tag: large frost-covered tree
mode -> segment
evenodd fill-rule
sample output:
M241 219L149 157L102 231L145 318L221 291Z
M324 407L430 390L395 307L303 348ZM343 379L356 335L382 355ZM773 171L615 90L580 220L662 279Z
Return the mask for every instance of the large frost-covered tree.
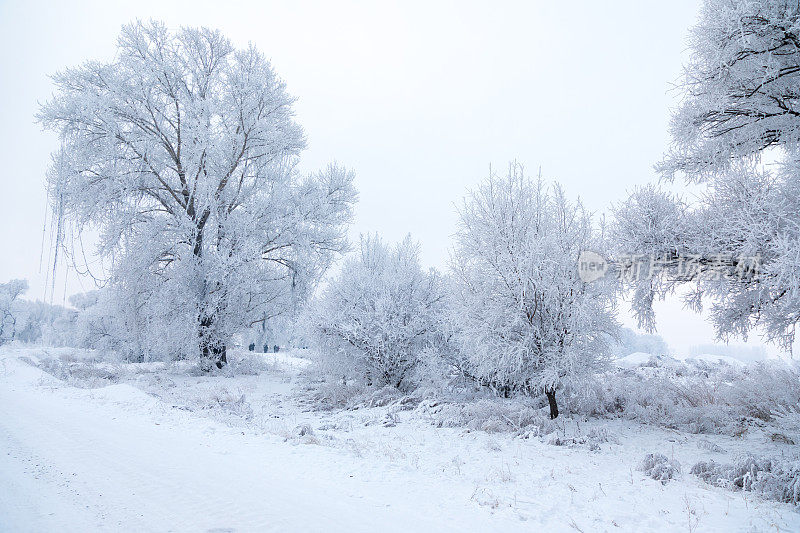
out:
M53 159L48 188L57 215L71 221L77 231L91 228L100 233L98 252L110 262L111 289L149 341L159 343L155 350L188 357L199 353L205 365L225 363L225 344L234 332L287 310L345 247L345 231L356 196L351 173L335 165L311 176L301 176L296 169L297 157L306 142L301 129L293 120L292 99L264 56L252 46L238 50L216 30L186 28L172 33L162 23L136 23L124 26L113 62L89 62L54 75L57 94L41 108L38 118L43 125L58 132L63 146Z
M671 122L673 145L666 158L657 167L669 178L679 173L691 181L702 181L720 175L742 160L760 155L765 148L780 146L782 154L795 157L800 134L800 111L798 107L800 76L800 4L790 0L705 0L698 23L690 32L691 59L685 67L682 85L684 97Z
M546 393L554 419L558 414L555 392L557 388L593 371L599 366L618 327L614 317L613 284L604 279L585 284L579 277L578 262L581 251L602 252L602 242L589 214L580 203L569 201L560 187L546 188L541 178L532 180L525 176L521 167L513 163L506 177L492 176L468 197L460 211L460 223L452 260L455 290L453 315L464 359L461 371L507 395L515 392Z
M744 336L755 327L761 327L767 339L791 347L800 313L800 293L797 272L800 265L800 33L800 3L782 0L705 0L699 23L691 31L692 58L686 67L682 86L684 97L671 122L672 148L657 168L667 180L679 177L704 188L698 200L688 204L650 187L638 190L615 210L618 252L643 255L659 262L659 271L634 281L636 311L643 325L653 327L652 303L655 296L662 296L689 282L695 288L688 294L688 303L698 310L705 299L711 302L711 316L720 337Z
M394 247L387 246L378 236L368 236L361 239L360 253L346 262L340 274L332 280L310 313L310 333L319 350L322 364L339 377L358 379L364 384L374 386L388 386L409 389L419 377L415 373L438 339L438 324L444 312L444 289L442 277L434 270L424 271L419 262L419 248L409 237Z

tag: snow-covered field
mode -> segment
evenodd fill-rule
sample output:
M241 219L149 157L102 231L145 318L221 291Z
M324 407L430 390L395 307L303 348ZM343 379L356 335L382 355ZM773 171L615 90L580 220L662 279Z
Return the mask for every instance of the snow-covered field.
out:
M310 401L300 372L306 361L295 354L265 354L270 363L257 373L202 376L187 366L158 364L118 365L81 360L79 351L4 347L0 359L0 531L76 531L99 530L162 531L437 531L799 531L800 515L793 506L763 500L753 494L712 487L687 472L697 460L730 461L735 454L757 450L790 456L795 448L754 430L741 437L696 435L619 420L559 419L557 434L540 436L439 427L432 423L436 402L389 401L387 405L351 410L320 410ZM660 452L683 464L683 473L666 485L649 478L637 469L645 453Z

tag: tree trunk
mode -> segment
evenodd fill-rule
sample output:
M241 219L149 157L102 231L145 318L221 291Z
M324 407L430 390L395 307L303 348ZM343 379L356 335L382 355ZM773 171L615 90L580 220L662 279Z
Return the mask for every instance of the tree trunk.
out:
M555 389L553 388L551 389L545 389L545 393L547 397L549 403L550 411L550 418L553 419L557 418L559 413L556 400L555 393Z
M225 343L216 334L213 327L215 319L214 315L202 312L199 321L199 327L198 336L201 352L201 365L206 371L211 370L212 364L221 369L227 362L227 355ZM204 233L203 228L208 215L204 215L201 221L197 222L198 226L196 233L193 253L199 263L202 261L203 249L203 239ZM207 296L208 292L205 279L203 282L203 299ZM194 212L189 214L194 218Z
M227 363L227 353L225 344L221 342L217 342L216 344L212 345L208 351L208 353L203 355L208 358L208 360L216 365L219 370Z
M214 316L203 316L200 321L200 326L199 337L203 366L209 370L212 364L221 369L227 362L227 353L225 344L216 335L213 330Z

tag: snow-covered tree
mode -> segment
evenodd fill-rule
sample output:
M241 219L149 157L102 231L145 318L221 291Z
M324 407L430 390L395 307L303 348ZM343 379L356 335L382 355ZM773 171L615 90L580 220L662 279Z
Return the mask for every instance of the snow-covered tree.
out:
M800 135L800 113L798 107L800 76L800 4L785 0L705 0L698 24L690 31L691 58L685 68L682 86L684 97L671 122L673 145L666 158L657 167L668 177L680 174L691 181L702 181L719 175L744 158L758 157L768 147L780 147L790 155L795 154Z
M687 203L650 187L638 190L616 209L615 239L618 253L641 254L658 263L658 270L634 281L634 308L642 326L653 328L652 300L676 289L678 285L690 283L693 288L686 301L697 310L705 300L711 302L711 317L721 338L744 336L755 327L761 327L767 339L788 348L793 342L795 325L800 316L800 296L797 272L800 265L800 59L800 4L779 0L706 0L697 26L691 31L692 58L686 67L683 84L684 97L671 122L672 148L657 168L666 179L681 177L704 188L697 201Z
M69 299L70 304L77 309L74 321L72 345L83 348L115 351L127 359L137 361L154 359L155 355L149 351L157 345L157 341L146 342L142 337L148 330L145 326L136 322L136 318L139 317L136 304L123 298L114 286L73 295Z
M39 300L33 301L18 298L16 306L19 311L17 321L15 338L21 342L43 344L49 346L82 346L76 341L75 330L76 311L61 305L44 302Z
M791 185L779 175L749 169L728 171L723 177L712 179L704 193L690 204L651 186L636 190L626 201L615 207L615 218L611 231L617 254L638 258L637 272L625 278L625 284L633 293L633 308L641 327L655 330L653 302L683 288L686 306L698 311L707 303L709 316L720 339L727 341L733 336L746 337L755 326L761 327L766 339L790 348L795 323L800 313L797 270L800 260L798 249L800 196L786 189Z
M662 337L655 335L638 333L632 329L628 328L621 328L618 336L618 340L611 349L616 357L624 357L633 353L648 353L654 355L666 355L670 353L669 347Z
M28 288L28 284L26 280L14 279L0 285L0 345L1 345L14 339L20 326L20 309L18 303L18 299Z
M602 242L589 214L580 203L569 201L558 184L548 189L542 179L530 180L519 165L512 164L506 177L493 175L467 198L460 210L460 223L451 264L456 292L453 299L453 314L464 359L462 371L507 395L514 392L545 393L550 403L552 418L558 416L555 389L597 369L607 352L610 340L617 330L613 306L614 285L605 279L586 283L579 278L578 259L583 250L602 252Z
M685 240L692 233L686 205L677 198L652 185L635 189L629 197L613 208L614 217L610 226L610 236L612 255L622 281L621 286L633 295L631 306L639 327L651 332L655 331L655 319L652 302L657 298L663 298L675 288L668 281L674 279L661 274L663 270L650 269L650 257L658 257L662 268L667 258L677 264L678 258L688 254L690 246ZM627 272L620 274L619 268L628 268Z
M293 120L292 99L264 56L252 46L238 50L216 30L186 28L172 33L160 23L136 23L124 26L113 62L89 62L54 75L58 93L42 107L38 117L43 125L58 132L63 146L54 156L49 178L49 191L56 215L70 222L78 232L91 228L100 234L98 253L110 263L110 286L146 342L157 342L149 351L165 356L200 356L205 366L225 364L225 345L233 334L259 321L285 312L300 301L346 244L345 232L356 197L352 173L336 165L309 176L300 175L295 166L305 142L302 130Z
M346 262L340 274L332 280L311 312L310 323L311 337L316 345L322 364L339 377L358 380L368 386L390 386L405 390L411 388L418 377L414 374L428 350L435 348L438 321L443 314L444 290L441 276L434 270L426 271L420 266L418 245L408 237L398 245L390 247L376 235L361 238L360 253Z

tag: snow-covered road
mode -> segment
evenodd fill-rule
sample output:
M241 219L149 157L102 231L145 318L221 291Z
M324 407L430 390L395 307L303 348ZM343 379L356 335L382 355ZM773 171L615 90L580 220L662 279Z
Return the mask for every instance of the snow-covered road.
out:
M0 529L6 531L80 531L95 530L156 531L250 530L301 531L401 531L489 529L505 522L468 503L469 495L458 495L459 488L435 483L407 472L370 472L342 454L320 447L294 447L273 436L253 436L158 405L158 401L127 384L92 390L48 387L51 378L15 359L4 359L0 370ZM446 513L440 505L450 499L464 504L449 504Z
M613 427L623 444L608 445L600 452L549 445L536 439L522 440L507 435L436 428L411 418L391 427L363 422L381 414L321 413L300 410L286 396L290 378L283 374L216 379L192 378L203 394L215 386L229 388L232 379L267 415L313 426L319 440L311 444L250 426L227 423L185 408L176 400L198 392L176 375L163 390L173 392L156 397L126 382L95 388L76 388L26 363L17 353L0 352L0 531L540 531L800 531L800 514L790 506L710 487L687 475L664 486L634 470L644 452L671 446L677 458L699 454L692 438L663 430L618 425Z

